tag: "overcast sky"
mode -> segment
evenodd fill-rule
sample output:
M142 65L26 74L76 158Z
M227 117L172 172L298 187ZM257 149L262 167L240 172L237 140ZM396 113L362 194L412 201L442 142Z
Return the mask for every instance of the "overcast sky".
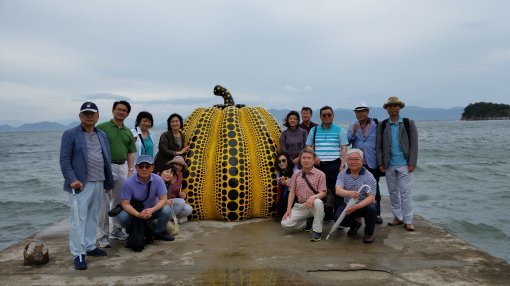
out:
M427 107L456 107L479 101L510 103L510 1L437 1L431 0L359 1L221 1L94 1L0 0L0 123L51 121L75 119L82 101L91 100L99 104L102 120L110 119L112 101L126 99L133 104L131 122L142 109L165 117L174 111L186 115L198 106L209 106L222 102L211 93L215 84L221 84L229 89L237 103L275 108L299 109L304 105L317 109L326 104L338 108L352 108L357 101L364 100L371 106L381 106L388 96L398 96L409 105Z

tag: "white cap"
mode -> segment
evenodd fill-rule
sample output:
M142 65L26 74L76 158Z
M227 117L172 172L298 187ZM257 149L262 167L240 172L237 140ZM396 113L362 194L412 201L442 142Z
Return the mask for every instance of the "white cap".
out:
M359 102L355 105L354 111L367 110L369 110L369 108L365 101L361 101Z

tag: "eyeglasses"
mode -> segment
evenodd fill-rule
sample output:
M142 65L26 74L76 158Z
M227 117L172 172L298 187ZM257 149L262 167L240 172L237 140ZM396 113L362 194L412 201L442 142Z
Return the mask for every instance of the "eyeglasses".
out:
M321 114L321 117L331 117L334 115L331 113L325 113Z
M281 163L285 163L288 161L285 159L279 159L278 161L279 165Z
M136 168L143 169L150 169L152 165L150 164L140 164L136 166L138 167Z

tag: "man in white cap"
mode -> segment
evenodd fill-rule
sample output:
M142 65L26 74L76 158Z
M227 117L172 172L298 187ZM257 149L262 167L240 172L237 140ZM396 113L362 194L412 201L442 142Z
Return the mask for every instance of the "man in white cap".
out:
M363 167L369 171L373 175L377 182L375 199L377 212L376 224L382 224L382 219L380 215L380 202L381 198L379 186L379 181L381 174L377 164L376 151L376 144L378 120L374 118L369 118L369 107L364 101L356 103L354 110L357 120L357 121L351 124L347 132L347 137L352 148L362 150L364 154Z
M394 226L403 224L405 229L409 231L414 231L412 197L411 189L412 185L412 173L416 168L418 152L418 135L415 123L414 121L400 116L400 111L405 105L398 97L390 97L382 107L389 113L389 118L384 120L378 128L377 147L377 162L381 171L386 173L387 186L389 190L392 212L395 218L387 225Z
M86 101L81 107L79 116L81 124L64 132L61 142L60 155L60 166L65 180L63 189L68 192L73 211L71 211L69 245L74 258L75 269L82 270L88 267L84 256L107 256L106 252L96 247L96 229L99 211L101 207L103 190L112 190L114 184L110 161L111 161L110 151L107 137L105 133L95 127L99 117L99 113L96 104Z

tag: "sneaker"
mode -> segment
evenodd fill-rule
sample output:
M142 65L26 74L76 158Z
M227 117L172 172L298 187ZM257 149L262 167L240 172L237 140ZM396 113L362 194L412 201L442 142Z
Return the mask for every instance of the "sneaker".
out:
M177 220L179 224L181 224L188 221L188 218L186 217L181 217L183 218L178 218Z
M356 221L355 220L354 225L352 225L349 229L347 233L349 235L356 235L358 231L362 224L360 222Z
M74 266L76 270L82 270L87 269L87 263L84 255L79 255L74 258ZM81 262L80 260L81 257Z
M306 222L306 224L303 228L304 231L307 232L312 232L313 220L313 218L308 218Z
M378 215L376 219L376 224L382 224L383 222L382 218L380 218L382 217Z
M123 229L114 229L110 234L110 238L113 239L124 241L125 240L128 238L128 235L121 230Z
M94 249L90 251L86 251L87 256L99 257L102 256L107 256L107 253L104 251L98 248L94 248Z
M171 235L167 233L169 232L163 231L165 232L158 233L154 233L154 238L155 240L170 241L174 241L175 238Z
M404 228L408 231L415 231L415 228L413 224L404 224Z
M363 239L363 242L366 243L373 243L373 235L365 235Z
M311 240L312 242L316 242L321 240L321 235L323 234L313 231L312 233Z
M107 235L104 236L99 239L99 247L102 248L109 248L110 246L109 240Z
M394 218L393 221L389 222L388 223L389 226L395 226L403 224L403 221L400 220L396 218Z

